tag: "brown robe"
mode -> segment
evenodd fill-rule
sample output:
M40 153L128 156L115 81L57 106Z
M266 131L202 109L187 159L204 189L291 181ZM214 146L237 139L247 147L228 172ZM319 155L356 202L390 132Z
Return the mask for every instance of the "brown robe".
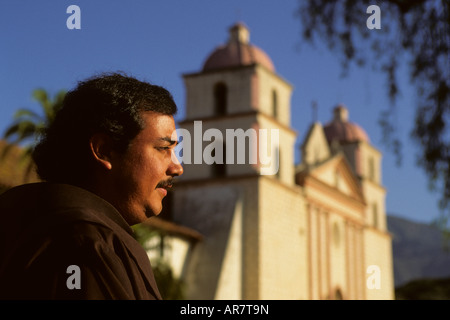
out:
M71 185L47 183L34 183L13 188L0 195L0 299L161 299L147 254L140 244L133 237L131 228L115 208L103 199L88 191ZM79 267L79 272L69 268L72 264ZM80 283L80 289L73 286Z

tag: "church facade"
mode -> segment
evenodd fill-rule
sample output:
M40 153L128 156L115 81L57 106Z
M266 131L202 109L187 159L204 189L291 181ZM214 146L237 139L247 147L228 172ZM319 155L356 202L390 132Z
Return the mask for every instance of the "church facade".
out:
M228 42L218 47L209 55L200 71L183 75L186 91L186 118L177 126L194 136L201 120L201 132L211 129L227 138L227 130L250 132L276 132L277 148L269 150L272 162L278 168L274 174L261 174L266 163L248 161L251 155L247 152L245 162L239 162L236 155L228 156L239 146L231 141L215 141L211 138L202 140L201 151L214 145L213 155L225 159L211 164L204 161L184 163L184 174L178 180L170 203L171 217L175 223L194 229L202 235L202 240L190 249L180 273L186 285L188 299L394 299L394 287L391 238L386 228L385 189L382 185L382 154L373 146L364 130L349 120L349 111L343 104L336 107L328 124L312 123L301 147L301 163L295 164L295 146L297 134L290 124L291 84L276 72L270 57L261 49L250 43L248 27L239 23L230 28ZM255 141L248 133L246 151L261 148L261 137L256 135L256 147L251 145Z

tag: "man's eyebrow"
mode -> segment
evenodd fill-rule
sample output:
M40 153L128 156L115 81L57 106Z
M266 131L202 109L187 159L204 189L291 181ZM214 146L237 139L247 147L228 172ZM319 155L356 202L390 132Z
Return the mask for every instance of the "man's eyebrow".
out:
M170 145L174 145L175 143L175 146L178 145L179 141L175 140L173 140L169 137L163 137L159 138L160 141L164 141L169 143Z

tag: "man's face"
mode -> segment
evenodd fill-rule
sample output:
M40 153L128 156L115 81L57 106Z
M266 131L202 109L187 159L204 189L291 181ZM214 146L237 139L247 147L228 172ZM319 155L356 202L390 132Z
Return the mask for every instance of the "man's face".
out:
M183 174L183 168L173 155L176 144L175 123L172 116L153 112L142 112L141 117L145 124L144 129L132 140L128 149L124 154L115 153L112 162L113 186L110 187L115 189L113 203L121 213L130 225L142 222L154 215L158 215L162 209L162 200L167 194L167 189L171 187L171 178Z

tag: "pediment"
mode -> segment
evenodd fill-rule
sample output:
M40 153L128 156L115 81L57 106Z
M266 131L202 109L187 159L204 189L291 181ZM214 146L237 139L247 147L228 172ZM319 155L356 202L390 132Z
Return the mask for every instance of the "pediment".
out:
M343 194L352 198L354 198L364 202L364 198L360 183L354 172L348 163L344 155L342 154L338 154L328 160L316 166L309 171L309 175L313 177L317 180Z

